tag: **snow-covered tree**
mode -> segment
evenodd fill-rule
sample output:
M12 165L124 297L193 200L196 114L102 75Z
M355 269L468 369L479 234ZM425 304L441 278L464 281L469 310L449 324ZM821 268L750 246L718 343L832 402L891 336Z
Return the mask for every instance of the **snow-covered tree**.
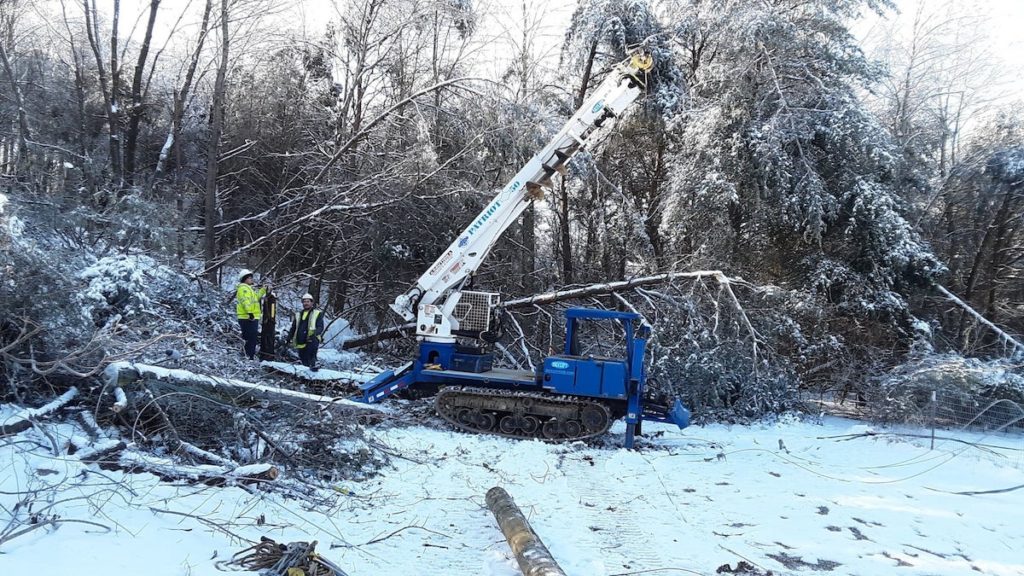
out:
M686 4L681 8L683 45L710 44L690 64L693 104L678 124L679 146L671 153L673 195L667 228L679 257L703 262L724 260L748 278L811 290L852 313L901 322L907 319L906 301L898 294L933 277L942 268L903 216L892 177L898 162L891 136L867 111L857 96L857 88L877 78L843 22L871 2L822 0L813 2ZM694 38L707 33L715 38Z

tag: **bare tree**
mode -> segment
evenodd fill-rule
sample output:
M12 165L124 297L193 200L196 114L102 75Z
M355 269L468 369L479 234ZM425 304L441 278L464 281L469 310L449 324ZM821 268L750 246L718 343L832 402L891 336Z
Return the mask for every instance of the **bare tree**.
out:
M216 226L218 218L217 199L218 157L220 147L220 140L223 129L227 69L229 64L229 0L221 0L221 56L218 66L212 102L212 113L211 126L207 150L207 166L205 192L205 224L204 251L206 262L211 263L215 261L217 251ZM216 266L208 266L207 277L212 282L216 282L217 270Z
M15 104L18 111L18 125L17 148L14 165L16 173L20 173L22 165L28 161L28 140L32 138L28 121L25 104L21 89L13 67L2 39L0 39L0 63L2 63L6 78L11 86Z
M100 44L99 26L97 19L96 0L83 0L83 8L86 20L87 35L95 60L98 77L106 107L109 130L109 160L112 173L112 181L119 187L123 177L123 169L121 151L120 120L120 105L118 101L120 90L120 75L118 41L118 28L120 13L120 0L114 0L113 5L110 41L109 69L105 66Z
M154 178L154 182L158 180L166 173L169 160L173 158L174 166L180 168L183 164L183 154L181 144L181 139L185 109L190 97L202 52L209 30L210 18L213 6L213 0L206 0L202 19L198 33L196 43L188 56L188 63L184 77L179 85L175 88L171 105L171 127L165 144L160 153Z
M160 0L150 0L149 13L145 33L134 70L131 88L131 105L127 112L128 116L128 127L125 140L124 157L125 179L130 186L134 181L136 151L141 120L144 112L143 99L143 83L144 71L148 58L158 9L160 5Z

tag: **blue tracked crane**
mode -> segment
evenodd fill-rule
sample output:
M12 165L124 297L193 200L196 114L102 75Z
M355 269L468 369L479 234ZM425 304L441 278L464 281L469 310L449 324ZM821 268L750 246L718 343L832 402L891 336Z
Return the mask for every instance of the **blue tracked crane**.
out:
M554 174L564 172L567 162L591 141L607 122L621 116L644 91L646 74L654 64L648 54L638 54L617 65L543 149L530 159L416 282L390 306L407 321L416 321L418 357L397 370L385 372L361 386L361 400L372 404L408 388L436 391L435 407L439 415L460 429L518 438L538 438L563 441L594 437L605 433L618 417L626 420L626 448L631 448L643 421L669 422L685 428L690 414L678 399L661 406L647 400L644 353L651 329L638 314L575 307L566 311L566 336L563 352L546 358L533 372L493 368L493 354L481 347L460 345L457 338L495 340L496 312L500 306L499 294L462 289L502 235L533 201L543 196L543 189L551 187ZM578 343L581 328L588 322L616 323L624 339L620 357L600 358L583 355Z

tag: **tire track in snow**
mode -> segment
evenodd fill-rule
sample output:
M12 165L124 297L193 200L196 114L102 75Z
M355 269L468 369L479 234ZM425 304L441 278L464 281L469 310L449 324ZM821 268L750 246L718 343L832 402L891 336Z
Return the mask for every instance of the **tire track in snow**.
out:
M587 529L591 538L597 543L608 572L654 570L680 564L681 558L675 558L673 552L681 551L681 529L664 521L666 517L679 515L667 513L666 509L677 509L668 493L642 493L634 480L648 478L658 475L655 468L640 455L604 452L595 457L593 462L573 454L562 463L567 482L579 503L580 514L585 520L579 524L581 529ZM622 469L620 474L602 474L607 478L618 478L617 484L603 484L593 481L595 466L609 470Z

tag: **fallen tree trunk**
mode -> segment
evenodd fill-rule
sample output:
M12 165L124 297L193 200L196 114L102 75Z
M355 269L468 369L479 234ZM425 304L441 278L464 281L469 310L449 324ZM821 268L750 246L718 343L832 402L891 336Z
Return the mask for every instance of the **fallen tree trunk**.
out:
M544 544L532 529L524 516L509 494L501 487L494 487L487 491L485 499L488 507L494 515L501 530L515 555L521 571L526 576L565 576L565 572L559 567Z
M939 284L932 285L949 300L963 309L979 322L983 324L992 330L1007 344L1012 345L1017 351L1024 351L1024 345L1008 333L997 326L968 304L948 290Z
M372 334L362 334L345 340L342 345L342 349L350 349L372 344L385 340L409 336L415 333L415 323L410 323L399 327L380 331Z
M116 462L107 463L109 467L124 469L131 472L149 472L165 481L184 480L218 486L230 483L246 484L273 481L281 474L278 468L269 464L255 464L235 467L225 466L203 465L194 466L175 463L167 459L155 457L135 451L124 451Z
M63 394L40 408L34 408L22 409L6 420L0 426L0 437L16 434L31 428L33 419L40 417L49 415L59 410L77 396L78 392L78 388L72 387Z
M665 283L684 278L695 279L709 277L714 279L721 284L728 284L732 281L721 271L713 270L709 271L681 272L666 273L657 275L633 278L628 280L590 285L572 289L549 292L507 301L502 304L505 309L513 309L542 304L548 304L571 299L576 299L619 292L639 287Z
M590 285L572 289L549 292L507 301L501 305L506 309L513 309L529 307L535 305L556 303L561 301L615 293L635 288L665 283L680 279L691 279L712 278L720 284L726 286L734 281L720 271L712 270L711 271L674 272L634 278L627 280ZM342 349L356 348L386 340L408 336L415 332L415 323L409 323L402 326L381 331L371 334L364 334L345 340Z
M281 401L285 400L311 402L321 404L339 405L366 410L381 411L381 407L365 404L342 398L312 394L276 387L255 384L237 380L203 375L180 369L168 369L163 367L123 362L109 364L104 371L104 377L108 386L115 387L126 386L138 381L163 381L195 386L224 391L244 399Z

